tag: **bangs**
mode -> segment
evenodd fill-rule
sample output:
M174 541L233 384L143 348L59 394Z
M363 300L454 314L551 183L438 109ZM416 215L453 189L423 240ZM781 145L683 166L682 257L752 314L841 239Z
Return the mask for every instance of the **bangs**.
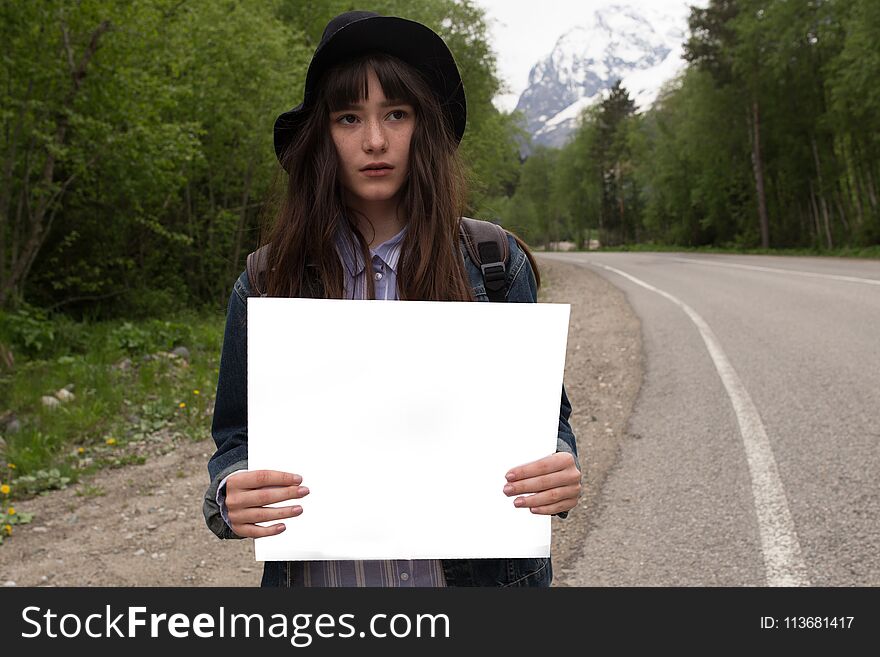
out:
M324 78L323 88L328 112L335 112L344 110L368 100L368 75L370 70L374 71L385 96L389 101L404 102L418 109L417 92L413 87L419 83L412 78L419 76L415 70L396 58L382 54L366 56L343 64L328 71Z

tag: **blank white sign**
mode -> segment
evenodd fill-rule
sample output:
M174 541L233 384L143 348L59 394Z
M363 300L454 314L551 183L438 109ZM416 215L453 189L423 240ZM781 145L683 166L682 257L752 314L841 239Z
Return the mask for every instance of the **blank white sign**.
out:
M249 468L280 470L300 474L311 493L297 503L303 506L302 516L286 520L287 532L255 540L256 560L310 560L538 557L550 555L550 517L513 507L513 499L502 492L508 470L555 453L570 309L569 304L440 302L266 298L248 298L248 364Z

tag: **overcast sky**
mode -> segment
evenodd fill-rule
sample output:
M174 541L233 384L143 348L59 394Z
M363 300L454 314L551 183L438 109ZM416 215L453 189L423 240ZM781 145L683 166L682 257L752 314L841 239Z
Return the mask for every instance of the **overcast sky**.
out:
M569 29L576 25L598 8L612 3L607 0L475 0L476 4L485 9L501 76L509 86L509 93L496 99L496 105L505 110L512 110L519 95L527 87L529 70L537 61L551 52L558 38ZM707 6L709 0L618 0L617 4L623 4L635 7L648 7L680 18L685 30L689 5Z

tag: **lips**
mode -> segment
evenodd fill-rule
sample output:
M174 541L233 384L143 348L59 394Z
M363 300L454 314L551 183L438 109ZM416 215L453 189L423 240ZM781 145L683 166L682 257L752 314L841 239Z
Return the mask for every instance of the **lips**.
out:
M370 163L364 167L359 170L363 172L370 171L390 170L394 168L393 166L388 163L384 162L373 162L375 163Z
M392 172L394 168L392 165L384 162L374 162L376 163L371 163L360 169L360 171L364 176L373 178L376 177L382 177L389 176Z

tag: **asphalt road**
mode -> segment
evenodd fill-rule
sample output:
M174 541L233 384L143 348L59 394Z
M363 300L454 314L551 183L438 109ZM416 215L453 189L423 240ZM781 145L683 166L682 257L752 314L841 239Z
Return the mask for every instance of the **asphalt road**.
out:
M570 584L586 586L747 586L792 585L823 586L880 586L880 262L863 260L660 253L546 254L541 256L575 262L594 271L622 290L641 321L645 356L645 376L616 465L607 479Z

